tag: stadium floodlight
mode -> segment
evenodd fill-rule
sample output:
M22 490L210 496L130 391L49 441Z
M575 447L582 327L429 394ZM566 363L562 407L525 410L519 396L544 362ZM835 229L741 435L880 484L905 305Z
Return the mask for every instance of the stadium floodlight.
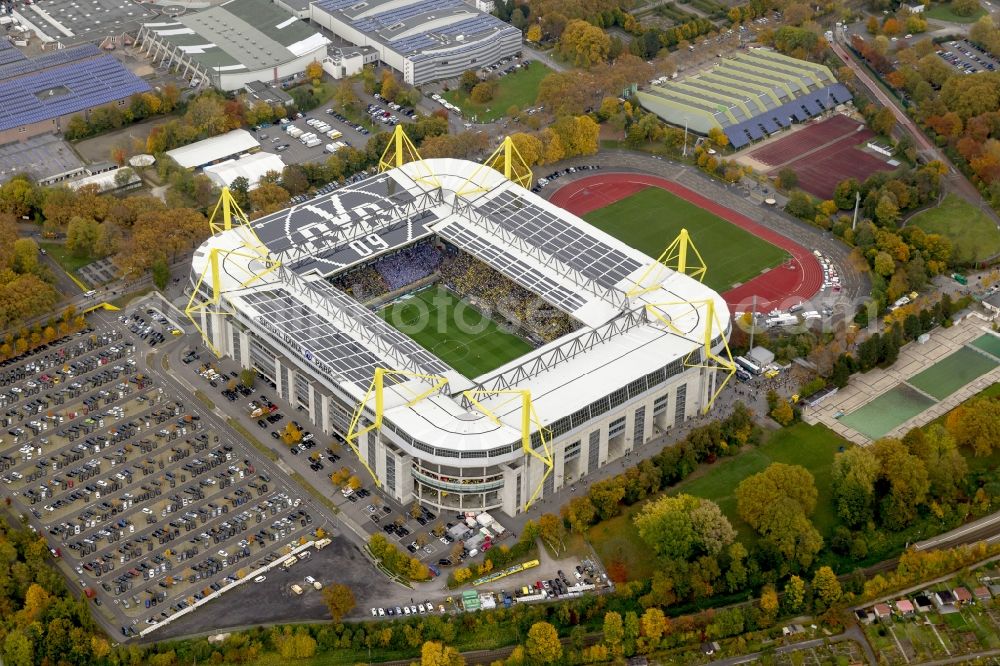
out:
M520 154L510 136L506 136L497 148L473 173L469 175L464 184L456 190L456 196L467 196L488 191L493 188L486 188L477 182L476 178L482 169L490 168L504 175L504 177L526 189L530 189L532 180L532 171Z
M630 299L659 289L663 282L670 275L664 273L663 268L671 268L680 273L686 274L702 282L707 272L707 266L686 228L682 228L675 240L664 250L654 263L649 266L635 282L633 287L626 294ZM689 265L689 250L697 260L694 265ZM652 278L652 284L644 286L646 280Z
M530 391L526 389L508 389L498 390L470 389L462 393L463 398L497 425L502 425L500 418L494 413L515 400L521 400L521 436L522 450L543 463L545 470L536 488L524 506L524 511L528 510L542 489L545 482L554 469L554 454L551 447L551 431L542 424L533 406ZM506 394L510 397L491 409L482 404L479 399ZM537 429L539 442L543 453L536 451L532 441L532 426Z
M408 136L403 129L402 125L396 125L394 130L379 160L379 171L383 172L398 168L408 163L416 163L418 172L413 178L415 182L425 184L435 189L441 188L440 181L427 165Z
M422 400L444 389L450 381L445 377L376 367L373 379L364 397L358 404L353 415L345 440L362 464L373 478L377 487L381 487L381 483L376 473L361 454L357 444L358 439L370 432L379 430L382 426L384 411L384 389L386 376L392 379L407 379L420 381L419 386L424 389L414 393L406 405L411 407ZM362 427L362 420L365 409L373 397L374 399L374 419ZM412 390L404 382L398 382L391 385L396 392ZM429 388L423 387L429 384Z
M244 289L281 267L281 262L270 257L266 248L256 235L246 216L235 201L228 187L224 187L209 221L209 228L213 236L233 229L233 222L242 227L242 245L231 249L211 248L208 253L206 270L202 270L184 311L211 351L219 358L223 355L203 329L195 315L209 314L222 315L236 315L233 311L222 308L222 297L223 293L220 255L225 259L229 257L238 257L251 260L247 262L236 262L231 266L227 266L227 274L241 280L233 290ZM207 274L212 294L207 300L199 296ZM222 215L221 225L216 219L221 211ZM236 275L237 270L245 274L241 276Z
M701 413L707 413L713 405L715 400L731 377L736 373L736 365L725 335L725 328L718 316L713 298L699 301L678 301L646 304L645 308L647 313L661 322L677 334L686 339L692 339L674 325L669 317L664 315L660 308L674 306L688 306L697 310L699 305L705 307L704 317L707 324L704 328L704 338L700 341L701 349L697 349L688 354L684 362L685 367L696 367L725 372L727 377L717 386ZM722 341L724 355L720 356L712 350L713 333L717 330ZM696 363L690 362L692 355L700 351L703 355Z

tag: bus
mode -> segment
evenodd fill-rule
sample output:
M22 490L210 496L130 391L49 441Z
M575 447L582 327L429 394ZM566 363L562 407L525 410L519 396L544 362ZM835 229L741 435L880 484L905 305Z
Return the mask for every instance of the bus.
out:
M742 356L739 356L734 359L737 364L742 368L753 375L761 375L762 369L758 366Z

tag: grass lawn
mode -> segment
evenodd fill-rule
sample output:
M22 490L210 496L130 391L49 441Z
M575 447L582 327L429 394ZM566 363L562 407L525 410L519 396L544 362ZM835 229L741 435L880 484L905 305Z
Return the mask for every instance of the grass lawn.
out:
M391 325L408 335L424 348L436 355L466 377L473 378L490 371L530 351L533 347L522 339L501 329L497 323L451 292L441 287L423 290L412 298L396 302L383 309L381 314Z
M44 249L48 255L52 257L67 273L74 273L82 267L94 261L93 257L88 256L80 257L75 256L67 251L65 244L52 242L46 242L44 241L39 243L40 248Z
M928 19L934 19L942 21L958 23L973 23L983 16L986 12L981 7L977 7L975 12L970 16L961 16L952 12L948 3L939 3L932 5L924 10L924 16Z
M735 489L744 478L761 471L774 462L802 465L814 475L818 492L817 508L810 518L826 540L831 536L837 520L832 500L832 463L835 454L849 443L825 427L798 423L789 428L772 432L764 445L731 458L727 458L668 491L673 494L682 492L716 501L738 532L738 539L750 545L756 537L752 529L739 518L736 508ZM590 529L587 537L607 567L617 559L624 567L631 581L649 578L656 569L656 563L634 526L632 516L643 507L640 503L625 509L622 515L600 523Z
M981 261L1000 253L1000 230L992 220L980 210L953 194L947 194L939 205L917 214L906 223L914 225L929 233L938 233L950 239L954 245L957 258L963 262Z
M708 268L705 279L706 285L717 290L725 290L738 283L742 283L783 262L788 256L783 250L665 190L649 187L613 204L593 211L583 216L588 222L635 248L653 257L658 257L676 237L682 228L688 229Z
M532 61L527 69L520 69L499 79L496 94L492 100L484 104L475 103L463 89L452 89L443 95L447 100L461 109L464 117L468 119L476 116L477 122L491 122L506 115L507 111L511 106L516 106L520 111L534 105L537 95L539 83L552 70L540 62Z

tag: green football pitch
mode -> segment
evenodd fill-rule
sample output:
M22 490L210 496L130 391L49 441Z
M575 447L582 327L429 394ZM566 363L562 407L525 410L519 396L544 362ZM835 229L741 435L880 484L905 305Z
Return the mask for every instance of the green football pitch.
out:
M531 350L532 346L520 337L502 330L498 324L467 302L441 286L422 291L410 298L392 303L380 312L385 320L466 377L473 378L491 371Z
M658 257L676 237L682 228L686 228L708 267L705 284L718 291L725 291L735 284L745 282L767 269L781 264L788 256L785 251L667 191L656 187L649 187L621 200L582 216L587 222L654 258Z

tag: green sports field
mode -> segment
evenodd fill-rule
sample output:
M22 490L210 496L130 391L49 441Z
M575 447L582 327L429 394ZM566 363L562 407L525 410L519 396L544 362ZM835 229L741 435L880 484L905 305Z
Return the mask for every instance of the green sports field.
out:
M744 283L767 269L782 263L788 256L785 251L663 189L649 187L619 201L584 215L586 221L631 246L655 258L674 240L682 228L686 228L708 267L705 283L715 290L724 291L739 283Z
M452 292L440 286L419 292L411 298L394 302L380 312L384 319L465 376L472 378L491 371L531 350L532 346L520 337L502 330L498 324Z

